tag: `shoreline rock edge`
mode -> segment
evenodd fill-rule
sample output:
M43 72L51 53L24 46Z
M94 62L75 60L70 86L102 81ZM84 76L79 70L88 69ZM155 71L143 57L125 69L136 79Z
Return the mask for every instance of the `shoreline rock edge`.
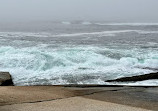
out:
M112 80L108 80L104 82L123 82L136 81L140 81L154 79L158 79L158 72L154 72L156 73L153 73L141 75L129 77L125 77Z
M12 78L9 72L0 72L0 86L14 86L12 79Z

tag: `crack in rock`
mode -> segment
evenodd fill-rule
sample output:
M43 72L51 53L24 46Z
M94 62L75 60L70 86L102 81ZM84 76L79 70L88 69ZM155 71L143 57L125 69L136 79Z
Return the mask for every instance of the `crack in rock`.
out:
M19 103L7 104L8 105L20 104L31 103L29 104L38 103L51 101L55 101L58 100L71 98L76 97L81 97L79 96L83 97L82 96L92 95L98 93L112 91L117 91L129 89L130 88L125 88L121 89L123 88L119 89L107 90L105 90L97 91L85 94L81 95L77 95L64 98L58 98L54 99L42 100L29 102L23 102ZM3 105L1 106L5 106L7 105Z

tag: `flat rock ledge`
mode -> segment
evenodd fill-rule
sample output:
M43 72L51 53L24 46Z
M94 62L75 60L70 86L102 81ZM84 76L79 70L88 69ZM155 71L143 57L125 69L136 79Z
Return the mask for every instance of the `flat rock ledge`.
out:
M158 111L158 87L132 87L124 86L120 87L100 86L95 86L76 87L54 86L3 86L5 87L0 87L0 111Z
M13 86L13 83L12 78L9 72L0 72L0 86Z
M156 73L153 73L141 75L129 77L125 77L112 80L108 80L104 82L123 82L136 81L140 81L154 79L158 79L158 72L154 72Z

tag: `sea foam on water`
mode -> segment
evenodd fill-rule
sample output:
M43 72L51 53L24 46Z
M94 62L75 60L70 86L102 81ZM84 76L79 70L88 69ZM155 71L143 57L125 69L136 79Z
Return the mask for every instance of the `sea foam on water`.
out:
M158 41L157 37L158 32L156 28L157 24L110 24L111 26L106 25L104 26L93 23L90 24L86 23L75 24L76 29L71 29L73 24L69 24L69 22L62 22L58 27L59 29L56 29L57 25L55 25L54 31L24 32L18 32L14 31L10 32L0 32L0 71L9 71L13 77L13 81L15 85L48 85L71 84L114 84L103 82L110 79L115 79L121 77L123 77L146 74L148 73L155 72L158 67ZM138 84L143 84L147 85L147 82L138 82ZM156 80L149 82L153 84L157 84ZM128 85L131 83L123 83ZM60 30L64 32L58 31Z

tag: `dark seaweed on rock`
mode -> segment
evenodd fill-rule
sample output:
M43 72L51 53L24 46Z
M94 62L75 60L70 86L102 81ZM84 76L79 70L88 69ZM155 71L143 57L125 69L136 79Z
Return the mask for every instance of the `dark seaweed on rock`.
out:
M158 79L158 72L154 72L156 73L152 73L143 75L134 76L130 77L125 77L112 80L108 80L104 82L122 82L135 81L140 81L154 79Z

